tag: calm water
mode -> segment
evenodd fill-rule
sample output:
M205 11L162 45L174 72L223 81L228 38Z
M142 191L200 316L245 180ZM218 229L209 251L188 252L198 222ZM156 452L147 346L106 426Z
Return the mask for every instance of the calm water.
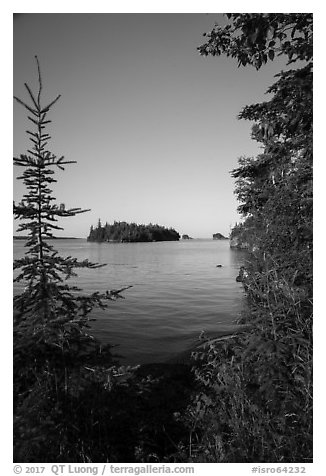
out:
M53 243L61 255L74 257L100 263L107 263L105 267L94 270L80 270L77 282L85 291L116 289L125 285L134 286L124 292L125 299L109 303L109 308L105 311L96 310L92 315L97 319L92 325L94 334L105 342L118 345L116 352L125 357L121 362L130 363L162 362L189 348L196 340L202 330L213 336L227 330L238 317L242 307L243 293L241 284L235 281L240 266L245 258L245 251L230 250L228 241L198 240L171 242L121 244L90 243L82 239L60 240ZM14 259L23 256L25 250L23 241L14 241ZM20 289L16 284L15 293ZM221 264L222 268L217 268L216 264Z

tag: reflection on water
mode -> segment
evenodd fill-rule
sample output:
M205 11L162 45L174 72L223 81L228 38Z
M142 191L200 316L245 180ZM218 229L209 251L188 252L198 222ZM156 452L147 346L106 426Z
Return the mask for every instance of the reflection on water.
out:
M242 250L230 250L228 241L196 240L173 242L118 244L98 243L89 243L84 240L61 240L53 243L61 255L90 260L107 266L94 270L79 270L77 280L70 279L70 284L77 284L88 292L119 288L125 285L134 286L124 292L125 298L111 303L106 311L95 310L92 315L97 319L92 325L92 332L106 343L118 344L118 353L123 355L125 363L159 362L187 349L198 337L202 330L214 336L229 329L238 317L241 310L243 295L242 285L235 281L239 269L246 257L246 252ZM14 241L14 258L24 255L24 242ZM15 292L23 285L16 283Z

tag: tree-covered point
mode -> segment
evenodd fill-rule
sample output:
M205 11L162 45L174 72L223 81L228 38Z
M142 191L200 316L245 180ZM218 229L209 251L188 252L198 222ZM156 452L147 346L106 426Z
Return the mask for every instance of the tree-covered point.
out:
M163 226L150 224L146 225L142 224L139 225L135 223L119 222L115 221L112 225L107 223L103 226L102 226L100 219L96 228L91 226L89 235L87 239L88 241L103 242L119 242L123 243L134 242L174 241L178 241L180 239L180 235L174 228L167 228Z

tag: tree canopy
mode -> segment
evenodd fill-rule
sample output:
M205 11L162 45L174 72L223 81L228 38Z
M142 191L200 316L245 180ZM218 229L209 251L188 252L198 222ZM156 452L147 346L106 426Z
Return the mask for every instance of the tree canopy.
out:
M308 62L312 59L313 49L313 14L292 13L294 14L280 13L245 13L243 14L225 14L229 22L226 26L215 25L211 32L203 34L208 40L198 48L201 55L219 56L223 54L237 59L239 66L253 65L257 70L264 64L278 56L285 55L288 59L288 65L299 60Z
M257 250L261 248L278 262L289 266L289 273L297 270L296 280L308 279L311 284L312 222L312 115L313 33L312 29L313 21L312 14L256 14L227 14L229 22L226 26L215 25L212 31L206 34L207 41L198 48L200 54L218 56L223 54L235 58L240 66L252 66L258 69L277 56L284 56L288 67L294 65L293 69L282 70L276 76L276 81L266 90L272 97L267 101L247 106L239 113L239 118L253 121L252 138L261 144L263 152L256 157L243 157L239 159L239 167L231 172L236 181L236 193L240 203L239 210L245 220L246 240L250 229L251 243Z

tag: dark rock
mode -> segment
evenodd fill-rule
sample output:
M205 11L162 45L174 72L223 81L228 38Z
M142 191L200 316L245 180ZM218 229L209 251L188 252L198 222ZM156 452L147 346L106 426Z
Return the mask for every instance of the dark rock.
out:
M213 239L216 240L225 240L229 238L227 238L220 233L216 233L214 234L213 235Z

